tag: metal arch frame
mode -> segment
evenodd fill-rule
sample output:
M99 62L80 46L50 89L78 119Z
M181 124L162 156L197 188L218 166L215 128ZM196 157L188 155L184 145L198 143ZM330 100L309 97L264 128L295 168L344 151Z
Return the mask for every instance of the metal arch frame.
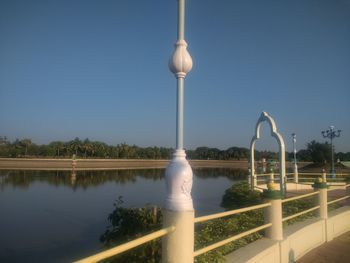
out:
M271 136L277 139L279 147L279 165L280 187L280 191L284 196L285 190L285 145L284 140L281 134L277 130L276 124L273 118L266 112L262 112L257 122L255 129L255 134L252 138L250 145L250 166L251 174L250 183L253 190L257 185L257 178L255 174L255 167L254 163L255 163L254 153L255 143L260 137L260 129L263 122L266 121L268 122L271 129Z

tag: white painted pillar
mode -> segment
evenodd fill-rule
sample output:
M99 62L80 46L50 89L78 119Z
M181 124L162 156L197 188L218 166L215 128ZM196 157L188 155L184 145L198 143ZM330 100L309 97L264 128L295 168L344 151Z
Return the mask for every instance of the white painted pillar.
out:
M251 170L249 167L248 172L248 177L247 175L248 179L248 185L251 186L251 181L252 183L251 177L252 179L251 174Z
M266 229L265 232L266 237L271 239L274 240L279 241L283 240L283 235L282 214L282 206L281 199L272 199L268 201L271 202L271 206L266 208L265 213L265 223L272 223L271 227Z
M251 142L250 149L250 186L252 190L255 190L255 188L257 185L257 177L255 173L255 163L254 148L255 140L254 138Z
M191 193L193 179L193 175L191 167L186 159L186 155L183 149L183 134L184 112L184 82L186 75L192 68L192 60L190 55L187 50L187 44L184 38L185 12L185 0L178 0L178 38L175 46L175 50L169 62L169 68L174 74L177 80L177 98L176 139L176 150L171 161L168 166L165 174L167 193L165 205L163 212L164 219L163 223L164 227L175 226L175 231L165 236L162 241L162 263L194 263L194 214L193 203Z
M166 177L167 195L165 207L163 211L164 219L163 223L164 227L175 226L175 231L172 233L164 237L162 241L162 263L193 263L194 243L194 213L193 204L191 196L192 182L192 170L185 157L185 152L182 150L177 150L175 153L173 158L166 170Z
M255 190L257 186L257 177L255 174L252 178L252 182L253 182L252 186L252 190Z
M298 167L296 163L294 163L294 183L296 183L297 185L298 181Z
M297 160L296 156L297 152L296 147L296 135L294 132L292 135L293 141L293 145L294 161L294 183L298 183L298 171Z
M164 237L162 241L162 263L194 263L194 258L193 254L194 252L194 210L190 211L185 211L181 212L175 211L165 210L163 216L163 223L165 227L170 226L175 226L175 232L172 233Z
M322 219L326 219L328 218L328 214L327 195L327 188L320 188L319 191L318 200L320 208L319 213L320 218Z

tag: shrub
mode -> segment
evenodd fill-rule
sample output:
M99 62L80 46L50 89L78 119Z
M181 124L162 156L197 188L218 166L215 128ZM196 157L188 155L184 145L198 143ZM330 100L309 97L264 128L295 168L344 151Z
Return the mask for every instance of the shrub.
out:
M249 184L246 182L241 182L231 186L230 188L226 190L224 194L222 199L221 206L228 210L236 209L240 208L254 205L259 204L263 202L262 195L259 191L253 190L251 190Z

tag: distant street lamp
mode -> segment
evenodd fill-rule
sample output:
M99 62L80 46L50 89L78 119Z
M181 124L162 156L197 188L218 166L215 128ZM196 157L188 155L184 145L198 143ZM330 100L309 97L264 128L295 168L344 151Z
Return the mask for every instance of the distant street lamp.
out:
M329 138L331 143L331 168L330 173L332 177L335 177L334 160L334 154L333 139L337 137L340 137L340 134L341 130L335 130L335 126L329 126L329 129L321 132L323 137L325 138Z
M297 162L296 153L297 155L296 146L296 134L294 133L292 133L293 145L294 161L294 182L297 183L298 183L298 171Z

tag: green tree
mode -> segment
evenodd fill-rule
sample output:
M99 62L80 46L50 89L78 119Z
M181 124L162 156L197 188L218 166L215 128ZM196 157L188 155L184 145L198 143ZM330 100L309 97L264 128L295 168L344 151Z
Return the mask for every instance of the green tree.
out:
M307 150L309 153L313 162L319 164L323 164L327 162L329 163L331 159L331 148L330 144L326 143L319 143L314 140L307 144Z

